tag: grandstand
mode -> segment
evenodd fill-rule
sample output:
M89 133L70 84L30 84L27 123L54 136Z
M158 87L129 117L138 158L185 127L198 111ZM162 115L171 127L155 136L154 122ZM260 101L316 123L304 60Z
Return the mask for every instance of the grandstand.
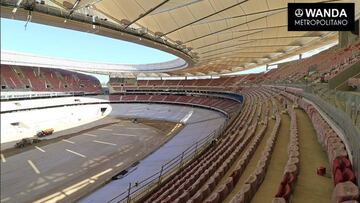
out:
M85 74L77 73L61 69L54 69L35 67L14 66L10 65L1 64L1 68L2 72L1 77L1 91L18 91L61 92L82 92L99 94L101 91L101 87L99 81L95 78Z
M360 199L360 88L360 3L354 0L324 1L296 1L296 3L354 3L355 29L350 31L288 31L287 13L288 1L233 0L137 1L51 0L3 0L1 4L1 17L37 23L85 32L148 46L175 55L176 59L164 62L144 64L122 64L82 61L1 50L1 202L70 202L219 203L291 203L313 202L320 203L358 203ZM334 45L314 55L303 57L309 52L330 44ZM104 85L96 74L106 75L108 82ZM287 60L296 55L297 60ZM264 69L255 73L259 67Z

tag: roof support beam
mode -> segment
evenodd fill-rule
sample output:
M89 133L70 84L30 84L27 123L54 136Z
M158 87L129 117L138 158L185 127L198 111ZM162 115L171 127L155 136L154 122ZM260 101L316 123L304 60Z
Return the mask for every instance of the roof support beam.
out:
M256 32L254 32L243 35L236 37L235 37L228 39L216 42L209 45L206 45L199 48L194 48L197 49L203 48L213 45L217 45L222 43L231 41L244 37L255 34L265 31L263 30L259 30ZM247 40L245 41L251 41L251 39Z
M237 40L240 42L245 42L244 44L256 41L266 40L277 39L283 39L300 38L318 38L322 36L283 36L281 37L271 37L267 38L251 39L247 39ZM199 54L203 54L215 51L229 48L238 46L243 44L236 44L234 45L228 46L215 49L209 50L205 52L198 52Z
M70 15L76 10L76 8L80 2L82 0L76 0L76 1L73 6L70 10L69 16Z
M185 43L191 42L208 36L209 36L225 31L233 28L253 22L254 22L261 19L272 16L272 15L277 14L288 10L284 9L281 9L283 10L278 10L278 12L275 12L265 16L257 18L247 22L238 24L233 26L216 31L208 34L206 34L202 36L189 40L183 43ZM325 1L320 1L319 4L320 2L325 3L338 1L340 0L327 0Z
M321 35L311 36L310 35L306 36L302 35L303 36L288 36L272 37L265 38L253 39L241 39L237 41L241 41L256 40L258 41L259 40L264 40L279 39L284 39L299 38L317 38L321 37Z
M139 20L146 16L152 12L165 4L169 1L171 0L164 0L164 1L152 8L147 11L143 14L142 13L139 17L132 21L127 25L124 27L126 28L133 24Z
M236 50L229 52L222 52L221 54L217 55L217 58L221 58L223 61L224 59L239 58L241 56L248 55L252 56L256 54L257 56L262 55L260 56L268 55L268 56L272 54L281 54L285 53L279 50L277 50L266 52L248 52L240 51L244 49L236 49ZM209 56L205 56L202 58L200 59L205 59L209 58Z
M268 13L274 11L278 11L287 9L287 7L282 7L278 8L269 10L261 11L246 14L234 16L221 19L212 20L210 21L200 22L195 25L197 25L209 23L217 22L225 20L233 19L243 17L248 17L254 15L262 14L264 13ZM316 3L327 3L332 2L339 1L341 0L328 0L324 1L320 1Z
M194 38L183 43L188 43L196 40L201 39L205 37L207 37L215 34L220 33L227 30L233 29L233 28L248 24L271 16L275 14L277 14L281 12L283 12L284 11L280 11L280 12L278 12L268 15L257 18L249 21L234 25L235 26L226 27L228 28L221 29L217 31L206 34L199 37Z
M271 12L276 11L287 9L287 7L283 7L279 8L273 9L270 10L260 11L252 13L246 14L235 16L225 18L221 19L214 20L208 21L202 23L198 23L197 25L201 24L210 23L221 21L232 19L243 17L248 17L253 15L264 14L262 13L267 13Z
M239 44L235 44L230 46L217 48L218 49L214 49L203 52L196 52L199 54L204 54L212 52L221 50L234 47L238 47L238 46L250 43L256 41L254 40L247 40L248 42L243 43Z
M285 45L275 44L271 44L269 45L265 45L249 46L238 46L240 47L237 47L241 49L231 50L231 51L242 50L246 48L255 48L268 47L272 47L276 48L281 46L282 47L300 47L300 45ZM214 55L224 53L228 53L229 51L224 51L226 52L217 53ZM204 57L206 57L205 55Z
M281 45L271 44L273 45L269 45L253 46L239 46L239 49L235 49L230 51L226 51L219 53L217 53L209 55L202 56L201 58L205 58L213 56L217 56L219 55L228 53L233 54L238 53L233 51L243 50L247 48L251 48L268 47L272 47L276 48L280 46L285 47L300 47L300 45ZM270 51L267 53L275 53L278 51L274 52Z
M217 63L215 59L215 62L214 60L210 58L200 62L204 63L210 62L212 62L212 63L217 65L218 64L224 64L235 63L242 62L244 61L240 59L270 59L268 58L270 57L260 56L245 56L241 57L227 57L229 58L238 59L240 60L230 60L227 62L221 61L221 63Z
M181 29L188 26L198 22L215 15L232 8L240 5L250 0L245 0L240 2L239 2L223 9L206 16L205 16L201 18L186 24L182 26L168 32L164 33L163 37L164 36L165 36Z
M288 25L280 25L280 26L264 27L252 29L244 30L230 31L233 32L240 32L255 31L259 31L257 30L264 31L266 29L278 28L282 27L286 27ZM230 40L224 40L222 41L221 41L213 43L198 47L195 49L199 49L214 45L229 41ZM231 33L229 32L225 33L227 34ZM237 38L233 38L233 39L237 39L238 37ZM224 32L223 34L225 34Z

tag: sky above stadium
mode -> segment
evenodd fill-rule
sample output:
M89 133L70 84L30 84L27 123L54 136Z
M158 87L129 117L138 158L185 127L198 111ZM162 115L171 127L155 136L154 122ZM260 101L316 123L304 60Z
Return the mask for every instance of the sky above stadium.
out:
M36 55L70 59L85 61L127 64L142 64L163 62L176 59L176 56L154 49L133 43L128 42L105 37L93 34L43 25L30 22L25 28L25 23L27 22L1 18L1 49L4 50L29 53Z

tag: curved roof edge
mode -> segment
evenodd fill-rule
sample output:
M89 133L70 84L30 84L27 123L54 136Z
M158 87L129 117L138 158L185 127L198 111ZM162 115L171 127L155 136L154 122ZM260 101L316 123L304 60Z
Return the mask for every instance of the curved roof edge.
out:
M187 67L188 65L186 61L180 58L175 59L170 61L158 63L142 64L136 64L132 65L126 64L114 64L106 63L90 62L74 60L58 58L38 56L25 53L6 51L1 51L1 64L17 65L26 66L42 67L47 68L55 68L80 71L96 73L103 74L107 74L125 72L139 72L137 73L146 72L161 72L181 69Z
M180 67L171 67L165 68L166 62L162 63L162 68L158 70L140 70L138 71L165 72L172 71L191 67L195 64L196 56L187 48L173 42L159 38L153 33L149 31L145 32L140 29L124 29L108 21L100 22L99 21L95 27L92 26L91 18L79 15L72 15L69 20L68 13L61 10L57 10L53 7L50 9L47 7L37 3L32 13L31 21L37 23L52 26L69 29L90 33L134 43L157 49L174 55L182 59L187 64ZM6 18L24 21L27 21L28 11L22 8L17 9L16 16L12 12L16 5L12 5L8 0L1 3L1 17ZM142 65L129 65L131 66L140 66ZM131 69L129 71L136 71Z

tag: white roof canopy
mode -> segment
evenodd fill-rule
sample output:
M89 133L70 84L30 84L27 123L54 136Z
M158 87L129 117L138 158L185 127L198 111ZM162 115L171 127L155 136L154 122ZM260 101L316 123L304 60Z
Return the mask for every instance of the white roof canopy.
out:
M160 49L176 55L184 59L188 65L179 70L163 70L174 75L227 73L240 69L244 70L266 64L314 49L337 40L337 32L288 32L287 27L287 3L314 2L350 2L355 3L356 0L269 0L69 0L65 1L59 0L45 0L45 5L34 4L33 20L42 23L84 31L88 31L115 38L126 40ZM1 9L3 17L13 17L24 20L27 13L21 11L22 7L27 7L24 0L16 14L11 13L18 2L14 0L3 0ZM356 14L360 12L360 5L357 1L355 5ZM139 36L144 39L139 41ZM65 24L63 18L67 19Z

